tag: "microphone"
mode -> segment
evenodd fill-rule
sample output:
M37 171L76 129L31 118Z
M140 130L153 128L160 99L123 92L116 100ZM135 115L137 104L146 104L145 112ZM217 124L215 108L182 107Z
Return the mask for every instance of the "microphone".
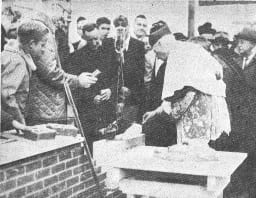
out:
M123 52L124 48L125 32L125 28L121 27L117 27L119 28L116 28L116 32L115 43L115 49L117 53L119 53Z

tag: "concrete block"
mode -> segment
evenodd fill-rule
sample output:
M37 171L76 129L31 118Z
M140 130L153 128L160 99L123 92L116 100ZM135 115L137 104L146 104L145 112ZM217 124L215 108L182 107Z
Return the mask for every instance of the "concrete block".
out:
M56 130L52 129L50 129L46 127L43 125L39 125L37 126L33 126L31 130L25 131L24 132L24 138L36 141L40 140L49 139L54 139L56 135Z
M106 185L109 189L113 189L117 187L118 185L118 181L122 176L122 172L121 174L120 170L114 169L110 166L108 164L112 161L117 159L129 150L135 147L140 146L144 146L145 144L145 135L141 133L138 133L138 126L132 126L123 134L121 134L115 137L115 139L111 140L102 140L94 142L93 147L93 156L94 160L96 160L97 165L102 167L102 171L107 173L106 184Z
M58 124L50 123L46 125L48 129L49 128L55 130L56 130L57 135L71 136L76 137L78 132L78 130L75 126L71 125Z
M108 162L115 159L119 156L126 152L128 150L137 146L140 146L145 145L145 135L143 134L138 134L138 135L129 139L121 140L102 140L94 142L93 147L93 156L94 160L96 160L97 165L103 166Z

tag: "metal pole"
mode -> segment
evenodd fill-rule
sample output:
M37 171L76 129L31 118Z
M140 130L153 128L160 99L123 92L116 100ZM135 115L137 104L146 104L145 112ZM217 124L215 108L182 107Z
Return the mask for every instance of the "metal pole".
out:
M103 194L101 190L98 178L93 164L92 158L87 141L79 118L78 112L73 99L72 93L69 86L68 81L68 79L65 79L64 86L65 92L68 99L70 105L71 105L73 112L75 115L75 120L79 130L81 134L84 138L84 143L83 143L85 151L88 157L89 164L92 174L93 178L95 182L98 193L100 198L104 198ZM57 61L61 68L61 64L57 48L56 42L54 42L53 41L55 50ZM70 13L71 15L71 10Z
M75 120L79 130L84 139L84 148L86 153L88 157L89 164L92 174L93 177L97 188L98 192L100 198L104 198L103 194L101 190L98 178L94 167L91 155L87 141L79 118L78 112L73 99L71 91L69 85L66 80L64 83L64 86L67 97L70 104L75 115Z
M196 0L189 0L188 3L188 37L192 37L194 36L195 24L195 14Z

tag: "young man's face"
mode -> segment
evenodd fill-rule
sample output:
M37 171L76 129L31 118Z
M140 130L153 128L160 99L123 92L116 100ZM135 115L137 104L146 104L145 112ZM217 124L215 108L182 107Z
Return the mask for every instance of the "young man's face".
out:
M106 39L110 31L110 24L102 24L98 27L99 35L99 36L102 41L105 37Z
M44 36L40 41L36 43L35 41L32 41L30 45L30 53L32 57L37 59L41 57L43 55L46 48L46 46L48 39L48 34Z
M83 36L83 37L87 42L87 46L92 50L96 50L98 48L99 44L99 36L98 29L96 28L90 32L88 32L86 31Z
M148 28L147 20L143 18L137 18L135 19L134 28L134 33L137 37L141 38L139 37L144 37L147 33L147 26Z
M86 20L80 20L77 24L77 32L80 37L82 37L83 33L82 28L83 30L83 26L86 24Z
M246 56L250 54L251 50L256 46L256 44L253 43L253 42L246 40L242 39L238 39L238 41L236 49L238 53L242 55L246 55Z
M205 33L200 35L202 37L203 37L208 40L215 39L213 37L214 35L209 33Z
M126 39L128 37L129 33L129 26L123 27L125 26L117 26L116 28L115 26L116 36L121 35L123 35L124 38L122 39Z

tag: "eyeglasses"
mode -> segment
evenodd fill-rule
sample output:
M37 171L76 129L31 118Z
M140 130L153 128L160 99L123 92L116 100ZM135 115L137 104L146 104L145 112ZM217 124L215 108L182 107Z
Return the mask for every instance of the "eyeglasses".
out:
M118 24L115 24L116 29L118 27L122 27L126 28L128 26L127 23L123 22L119 22Z

